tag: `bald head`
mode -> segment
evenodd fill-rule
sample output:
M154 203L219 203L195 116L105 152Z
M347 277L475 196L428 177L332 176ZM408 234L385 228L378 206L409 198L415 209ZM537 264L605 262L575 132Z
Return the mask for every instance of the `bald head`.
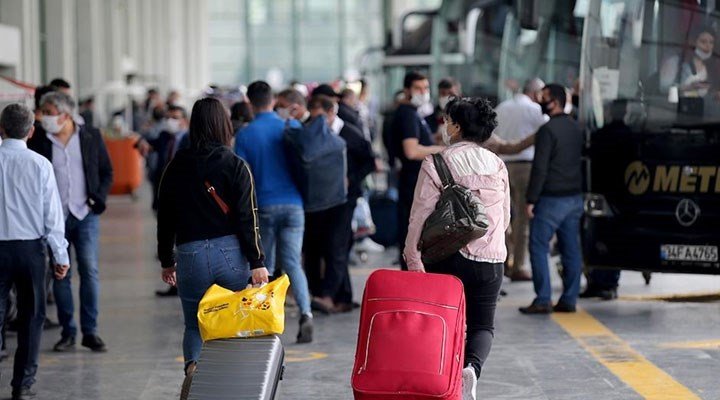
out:
M523 93L527 95L532 97L540 91L545 87L545 83L539 78L535 77L535 78L528 79L525 83L523 87Z

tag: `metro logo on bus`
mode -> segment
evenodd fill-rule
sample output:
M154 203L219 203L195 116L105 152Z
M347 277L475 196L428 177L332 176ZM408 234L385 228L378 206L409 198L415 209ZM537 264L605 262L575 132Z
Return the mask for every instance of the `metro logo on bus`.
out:
M625 174L625 183L629 193L636 196L645 194L649 190L656 193L711 193L709 192L720 193L720 167L714 166L691 166L669 165L657 165L651 173L651 169L641 161L634 161L628 165Z

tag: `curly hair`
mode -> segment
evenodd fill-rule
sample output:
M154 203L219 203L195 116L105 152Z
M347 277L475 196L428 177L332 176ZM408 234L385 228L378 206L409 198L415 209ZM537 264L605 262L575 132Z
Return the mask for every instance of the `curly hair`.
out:
M483 143L489 139L497 125L496 114L490 102L484 98L475 97L471 98L454 98L446 106L445 113L452 121L460 126L462 138L479 144Z

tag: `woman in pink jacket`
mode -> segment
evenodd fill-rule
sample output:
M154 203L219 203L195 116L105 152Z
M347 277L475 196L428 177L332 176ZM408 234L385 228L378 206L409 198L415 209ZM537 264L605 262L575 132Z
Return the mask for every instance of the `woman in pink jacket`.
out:
M448 147L441 153L457 183L470 189L484 204L489 223L489 229L486 235L470 243L453 256L439 263L427 266L423 264L418 244L425 221L434 209L441 193L441 181L430 156L423 161L414 196L404 254L409 270L414 271L450 274L458 277L464 284L467 306L467 335L465 368L463 372L463 399L475 399L477 381L484 363L489 353L494 335L494 314L503 276L503 268L507 253L505 242L505 232L510 222L510 200L507 170L502 160L493 153L482 146L491 136L497 124L495 112L487 100L479 98L459 98L451 101L445 108L447 130L443 134L443 139Z

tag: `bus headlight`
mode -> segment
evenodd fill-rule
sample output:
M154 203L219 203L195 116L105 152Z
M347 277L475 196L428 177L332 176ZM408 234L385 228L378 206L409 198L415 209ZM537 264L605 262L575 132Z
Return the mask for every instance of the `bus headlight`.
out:
M603 195L590 193L586 195L584 206L584 209L586 214L592 217L610 217L614 216L614 214L608 203L606 199Z

